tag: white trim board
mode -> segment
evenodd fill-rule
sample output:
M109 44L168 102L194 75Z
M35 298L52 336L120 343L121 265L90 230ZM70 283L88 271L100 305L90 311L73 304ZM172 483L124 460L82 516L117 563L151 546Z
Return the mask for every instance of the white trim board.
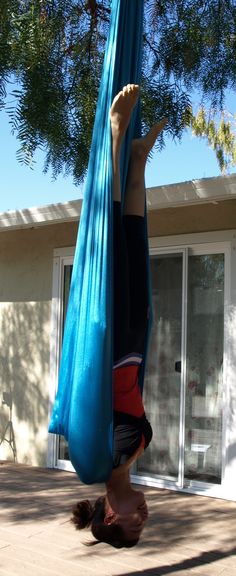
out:
M220 243L231 242L234 247L236 243L236 230L221 230L219 231L203 232L199 232L188 234L184 234L169 236L154 236L149 238L149 246L150 254L152 254L153 250L161 248L166 248L170 247L174 249L178 249L187 245L192 246L196 244L202 244L215 243L219 244Z

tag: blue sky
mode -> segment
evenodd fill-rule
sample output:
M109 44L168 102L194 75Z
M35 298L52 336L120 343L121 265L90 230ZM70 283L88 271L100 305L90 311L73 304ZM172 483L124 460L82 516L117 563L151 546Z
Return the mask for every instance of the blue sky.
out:
M36 156L37 162L32 170L18 163L16 156L16 152L19 146L17 140L11 133L11 129L6 112L1 110L0 121L1 154L0 158L1 178L0 211L15 210L54 203L69 201L81 197L82 190L73 184L72 178L59 177L55 182L50 174L43 174L43 155L40 151ZM148 164L146 172L146 186L149 187L221 175L214 153L204 141L192 136L190 130L184 134L181 142L175 142L171 139L167 140L166 148L160 153L155 153ZM236 167L231 171L236 173Z

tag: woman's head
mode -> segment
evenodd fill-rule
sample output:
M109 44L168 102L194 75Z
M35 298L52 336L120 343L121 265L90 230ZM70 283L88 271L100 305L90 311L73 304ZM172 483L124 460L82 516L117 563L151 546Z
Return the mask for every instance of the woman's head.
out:
M99 497L93 506L89 500L81 501L74 507L72 521L77 529L81 529L90 526L92 534L98 541L107 543L117 548L126 547L131 547L137 544L147 516L147 511L146 504L143 504L143 508L134 512L126 514L116 514L107 508L106 501L106 497Z

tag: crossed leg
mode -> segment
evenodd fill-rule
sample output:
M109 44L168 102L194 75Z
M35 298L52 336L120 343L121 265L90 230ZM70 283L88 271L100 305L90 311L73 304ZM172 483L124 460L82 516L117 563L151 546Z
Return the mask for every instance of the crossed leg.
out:
M144 176L146 163L150 152L153 147L158 136L166 124L166 119L162 120L153 126L146 136L132 141L127 180L126 185L125 204L124 213L144 216L145 200L145 191ZM120 176L120 152L123 139L130 121L131 115L138 98L139 92L139 87L134 84L128 84L117 95L114 99L110 111L110 117L112 137L113 171L113 201L121 201Z

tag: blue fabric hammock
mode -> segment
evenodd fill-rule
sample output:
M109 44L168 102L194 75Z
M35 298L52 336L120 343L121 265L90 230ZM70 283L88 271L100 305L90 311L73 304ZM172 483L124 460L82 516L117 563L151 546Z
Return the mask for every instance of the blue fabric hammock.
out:
M140 83L142 38L143 0L113 0L111 10L111 20L94 126L88 170L74 262L61 357L58 391L50 421L49 432L63 435L68 442L70 459L82 482L89 484L107 481L112 470L113 432L112 381L113 349L113 330L112 321L113 299L112 250L112 159L109 111L114 96L126 83ZM141 134L139 106L136 106L125 139L121 161L121 174L122 192L124 194L131 139Z

